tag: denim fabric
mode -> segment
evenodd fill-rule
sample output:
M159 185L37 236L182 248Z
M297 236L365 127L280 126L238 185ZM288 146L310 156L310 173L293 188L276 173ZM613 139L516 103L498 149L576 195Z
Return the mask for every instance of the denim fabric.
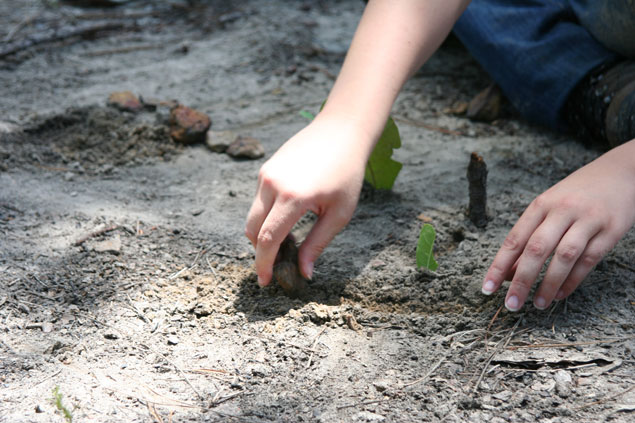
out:
M570 93L590 71L605 62L617 60L619 55L601 44L581 23L580 16L586 22L590 22L594 12L600 17L621 16L614 13L599 13L606 2L612 6L620 4L624 7L625 15L635 16L632 0L521 0L517 1L499 0L473 0L454 27L454 32L470 52L501 88L512 103L528 120L554 128L564 129L566 125L562 117L562 109ZM596 23L596 27L611 28L611 22ZM623 40L632 47L635 38Z

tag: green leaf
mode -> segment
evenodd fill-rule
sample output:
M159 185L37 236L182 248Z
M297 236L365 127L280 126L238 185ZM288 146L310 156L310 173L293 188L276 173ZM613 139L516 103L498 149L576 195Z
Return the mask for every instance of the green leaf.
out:
M395 180L403 165L399 162L392 159L393 150L401 147L401 141L398 129L393 119L389 117L386 125L370 157L366 167L365 176L365 180L376 189L390 189L393 187Z
M309 120L313 120L315 117L316 116L306 110L302 110L298 113L303 117Z
M416 263L419 268L423 267L428 269L434 271L438 268L438 264L435 260L433 254L433 246L436 235L434 227L429 224L424 224L421 231L416 250Z

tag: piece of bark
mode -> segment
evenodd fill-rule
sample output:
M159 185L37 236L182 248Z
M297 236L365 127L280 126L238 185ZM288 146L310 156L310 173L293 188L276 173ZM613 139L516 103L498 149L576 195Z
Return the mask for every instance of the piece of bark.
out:
M487 195L486 190L487 172L487 167L482 157L475 152L472 152L467 170L467 177L469 185L469 197L468 216L475 226L482 228L487 225L486 200Z
M470 119L476 121L491 122L497 119L500 114L502 97L502 93L499 87L495 84L492 84L475 96L470 102L467 109L466 116Z
M303 295L307 288L307 284L306 280L299 271L298 262L298 249L293 235L289 234L281 244L273 271L274 276L278 283L289 297L293 298L297 298Z

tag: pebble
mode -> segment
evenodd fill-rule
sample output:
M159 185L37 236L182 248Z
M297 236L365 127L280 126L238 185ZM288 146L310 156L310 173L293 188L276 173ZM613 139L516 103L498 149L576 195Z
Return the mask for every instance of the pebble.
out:
M118 234L112 238L102 241L95 243L92 248L95 252L102 253L106 253L119 254L121 251L121 240Z
M179 343L179 339L175 336L169 336L167 340L168 345L177 345Z
M227 154L235 158L256 159L260 158L264 156L264 149L261 143L257 139L250 137L239 136L229 145L226 151Z
M128 91L123 91L121 92L114 92L110 94L107 104L116 108L120 110L125 111L137 112L141 110L143 106L140 100L132 92Z
M175 141L185 144L191 144L205 141L207 131L211 125L211 120L206 114L183 105L179 105L171 110L170 115L170 135Z
M232 131L228 130L222 131L215 131L209 130L206 135L206 144L209 149L214 152L219 153L224 153L227 149L231 143L237 139L237 135Z
M376 422L381 422L385 421L385 417L379 414L373 413L369 411L362 411L358 413L357 413L354 418L355 421Z

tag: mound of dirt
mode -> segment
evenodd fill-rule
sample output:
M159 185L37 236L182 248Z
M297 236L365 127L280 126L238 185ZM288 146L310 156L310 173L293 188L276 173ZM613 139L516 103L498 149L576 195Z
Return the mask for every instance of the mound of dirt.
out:
M143 164L156 159L170 160L183 148L170 139L168 128L158 118L151 122L153 116L145 114L138 115L122 112L110 107L91 106L80 108L71 108L60 114L37 119L22 132L5 135L4 143L6 150L1 157L6 168L35 166L42 167L70 168L74 170L82 170L90 174L107 173L116 166L127 166Z

